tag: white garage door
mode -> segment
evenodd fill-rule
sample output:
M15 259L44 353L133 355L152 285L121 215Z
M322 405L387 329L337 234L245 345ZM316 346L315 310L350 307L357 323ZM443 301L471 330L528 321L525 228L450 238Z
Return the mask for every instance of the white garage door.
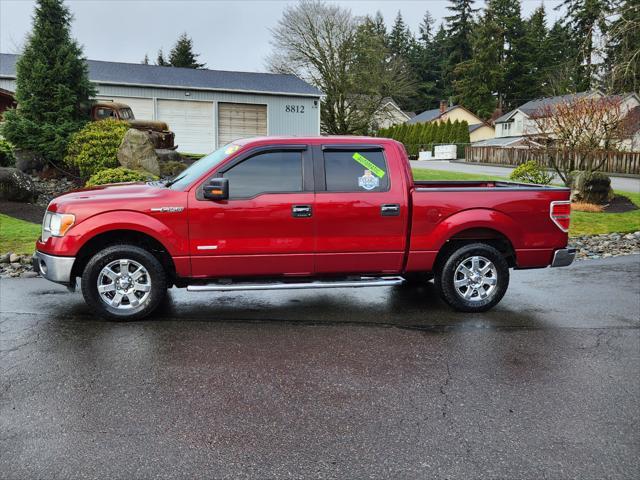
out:
M153 120L153 100L146 98L120 97L97 96L95 100L110 102L124 103L130 106L136 119L143 120Z
M267 135L267 105L228 103L218 103L218 145L221 146L237 139L258 136Z
M157 119L167 123L170 129L175 132L175 142L178 146L178 151L193 153L208 153L214 150L214 129L213 106L212 102L205 102L157 99Z

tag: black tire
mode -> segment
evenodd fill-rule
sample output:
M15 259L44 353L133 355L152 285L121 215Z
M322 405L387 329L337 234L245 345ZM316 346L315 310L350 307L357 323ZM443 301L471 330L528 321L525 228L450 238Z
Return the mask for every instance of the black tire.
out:
M81 285L84 298L89 307L101 316L111 320L127 321L141 319L151 314L158 306L166 295L167 283L165 270L156 257L146 250L136 246L123 244L108 247L96 253L88 262L83 270ZM107 304L98 291L98 278L105 267L120 260L131 260L131 268L135 268L135 263L141 265L146 271L141 281L148 282L148 295L137 293L145 299L135 306L130 303L128 294L120 308L114 307ZM133 302L139 301L134 297Z
M435 278L435 285L442 299L454 309L463 312L483 312L490 309L500 302L508 287L509 281L509 266L503 255L492 246L481 243L466 244L453 250L438 269ZM472 283L470 288L461 285L457 288L454 282L458 280L463 283L467 281L464 273L457 270L464 262L467 266L473 257L481 257L489 261L495 269L487 272L487 277L473 277L486 279L477 281L488 281L494 274L496 278L494 288L489 285L484 285L474 288L481 283ZM462 298L471 288L470 299ZM483 266L483 270L487 265L483 260L479 260L479 264ZM480 289L484 290L486 298L482 298Z

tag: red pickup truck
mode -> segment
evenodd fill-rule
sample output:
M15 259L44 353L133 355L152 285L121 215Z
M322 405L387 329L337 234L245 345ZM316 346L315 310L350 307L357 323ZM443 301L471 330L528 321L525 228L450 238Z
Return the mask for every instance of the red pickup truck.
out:
M74 288L79 277L85 301L102 316L114 319L138 319L152 313L172 285L193 291L224 291L269 289L386 286L433 279L443 299L456 310L471 312L487 311L501 300L509 283L509 268L520 269L570 265L576 251L567 247L570 216L569 189L494 181L414 181L403 144L389 139L362 137L262 138L235 141L204 157L170 181L110 185L76 191L55 198L48 207L34 260L34 268L45 278Z

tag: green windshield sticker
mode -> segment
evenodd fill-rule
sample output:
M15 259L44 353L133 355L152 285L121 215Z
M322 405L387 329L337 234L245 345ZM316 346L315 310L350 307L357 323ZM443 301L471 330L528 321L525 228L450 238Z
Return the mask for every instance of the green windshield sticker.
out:
M362 155L357 152L353 154L353 159L369 170L375 175L380 178L384 177L385 171L377 166L369 160Z

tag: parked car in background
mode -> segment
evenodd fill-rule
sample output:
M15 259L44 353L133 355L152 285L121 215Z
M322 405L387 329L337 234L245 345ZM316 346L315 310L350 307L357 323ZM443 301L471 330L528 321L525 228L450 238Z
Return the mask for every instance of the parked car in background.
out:
M136 120L132 109L127 105L123 103L111 102L97 102L92 105L91 110L91 120L96 121L107 119L113 119L126 121L130 127L148 133L150 139L156 149L167 149L174 150L176 149L174 132L170 131L167 123L160 121L140 120Z
M233 142L194 163L172 181L110 185L64 194L49 204L34 259L34 268L47 279L74 287L79 277L85 301L100 314L111 319L137 319L152 313L172 285L196 292L300 288L367 287L397 285L407 281L425 281L432 276L443 299L456 310L479 313L495 306L506 292L511 269L570 265L576 251L567 247L570 216L569 188L491 181L414 181L404 146L391 139L362 137L262 137Z

